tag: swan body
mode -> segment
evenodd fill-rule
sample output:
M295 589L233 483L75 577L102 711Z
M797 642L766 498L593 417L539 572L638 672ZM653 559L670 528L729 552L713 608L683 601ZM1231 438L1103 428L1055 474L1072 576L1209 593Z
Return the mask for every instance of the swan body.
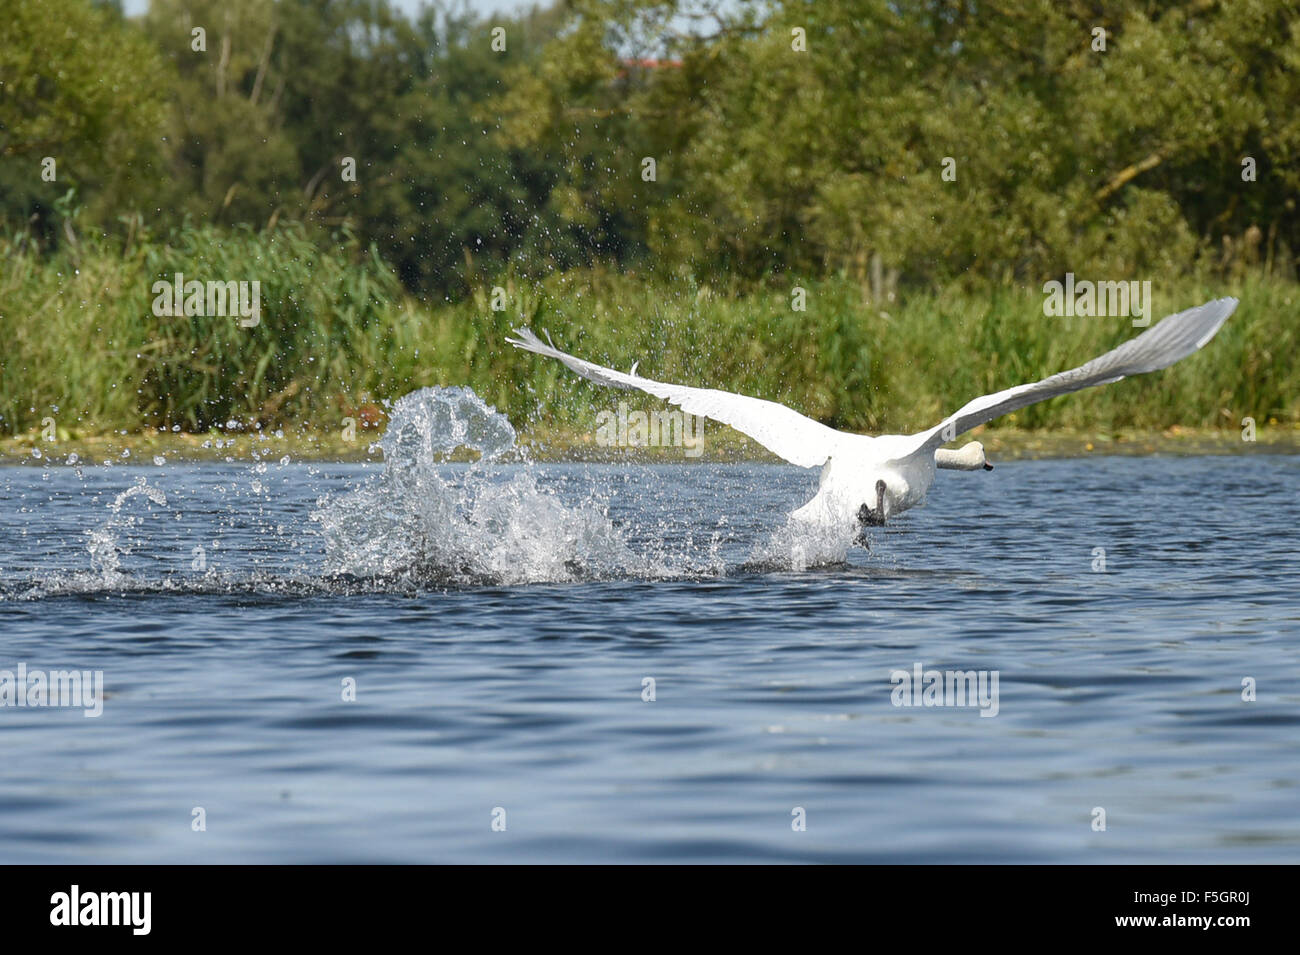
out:
M519 348L558 360L582 377L609 387L639 390L668 401L690 414L707 417L744 433L789 462L805 468L822 468L816 496L790 515L797 522L837 527L877 524L923 502L935 478L936 467L963 470L991 470L979 441L954 451L941 447L973 428L1031 404L1085 388L1116 382L1127 376L1162 369L1195 352L1211 340L1239 303L1235 298L1221 298L1169 316L1118 347L1078 367L1044 379L976 398L931 428L915 434L871 436L838 431L806 417L779 403L718 390L663 383L636 374L637 364L627 373L582 360L540 340L529 328L519 328L507 341Z

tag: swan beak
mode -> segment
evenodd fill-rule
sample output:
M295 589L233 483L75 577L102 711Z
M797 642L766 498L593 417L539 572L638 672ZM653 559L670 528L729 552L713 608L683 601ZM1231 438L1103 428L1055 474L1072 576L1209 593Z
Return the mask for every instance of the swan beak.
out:
M993 465L987 462L985 462L983 466L983 470L989 471L993 470Z

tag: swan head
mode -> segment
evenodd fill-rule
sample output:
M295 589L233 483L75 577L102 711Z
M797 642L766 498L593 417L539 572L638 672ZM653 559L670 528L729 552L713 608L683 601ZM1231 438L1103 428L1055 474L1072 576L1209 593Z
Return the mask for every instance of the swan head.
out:
M987 461L983 445L979 441L974 441L957 450L939 449L934 453L936 467L946 469L965 470L969 471L980 470L993 470L993 465Z

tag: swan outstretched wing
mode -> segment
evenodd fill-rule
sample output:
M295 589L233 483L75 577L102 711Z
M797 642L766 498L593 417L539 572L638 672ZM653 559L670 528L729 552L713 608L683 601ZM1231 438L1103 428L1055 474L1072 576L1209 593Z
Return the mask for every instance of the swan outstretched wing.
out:
M850 436L823 425L779 403L718 390L690 387L656 381L636 374L634 365L631 372L625 373L580 359L543 342L528 328L515 329L516 338L505 339L518 348L556 359L582 377L599 384L620 389L639 390L668 401L690 414L706 417L727 425L745 434L785 460L803 467L822 466L842 440L852 437L862 441L861 436Z
M960 434L1003 415L1044 400L1090 387L1115 382L1127 376L1162 369L1194 353L1211 340L1236 307L1239 301L1229 296L1168 316L1138 336L1077 368L1056 374L1037 382L1018 386L974 399L935 427L911 436L899 443L898 459L925 449L932 451Z

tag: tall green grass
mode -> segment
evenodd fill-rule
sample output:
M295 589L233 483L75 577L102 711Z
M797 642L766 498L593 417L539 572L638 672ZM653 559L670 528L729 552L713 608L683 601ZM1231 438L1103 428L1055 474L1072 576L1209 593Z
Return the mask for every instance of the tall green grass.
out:
M840 279L774 281L763 289L714 288L694 281L669 284L601 271L560 274L538 284L505 275L487 281L464 303L411 299L377 255L346 234L322 249L293 225L263 233L185 227L164 238L136 234L125 244L87 236L53 257L40 254L23 235L0 238L0 433L24 433L53 416L61 427L88 432L154 427L205 430L235 420L246 426L334 429L358 408L430 384L467 384L523 426L591 431L595 413L630 397L593 387L553 362L513 350L503 340L516 324L550 330L557 344L586 357L662 379L739 391L780 401L833 426L869 432L914 430L931 425L971 397L1072 367L1138 333L1125 318L1045 318L1040 289L1005 288L982 294L951 290L909 295L886 306L867 303L858 284ZM1239 428L1243 417L1294 424L1300 420L1300 367L1296 362L1300 286L1250 277L1228 287L1188 280L1156 286L1156 317L1228 293L1242 298L1241 307L1209 347L1167 371L1032 407L998 423L1026 428L1161 429L1173 425ZM261 281L262 319L253 329L225 317L156 317L151 285L178 272L191 279ZM807 311L791 309L791 286L807 289ZM492 285L506 289L506 310L491 309Z

